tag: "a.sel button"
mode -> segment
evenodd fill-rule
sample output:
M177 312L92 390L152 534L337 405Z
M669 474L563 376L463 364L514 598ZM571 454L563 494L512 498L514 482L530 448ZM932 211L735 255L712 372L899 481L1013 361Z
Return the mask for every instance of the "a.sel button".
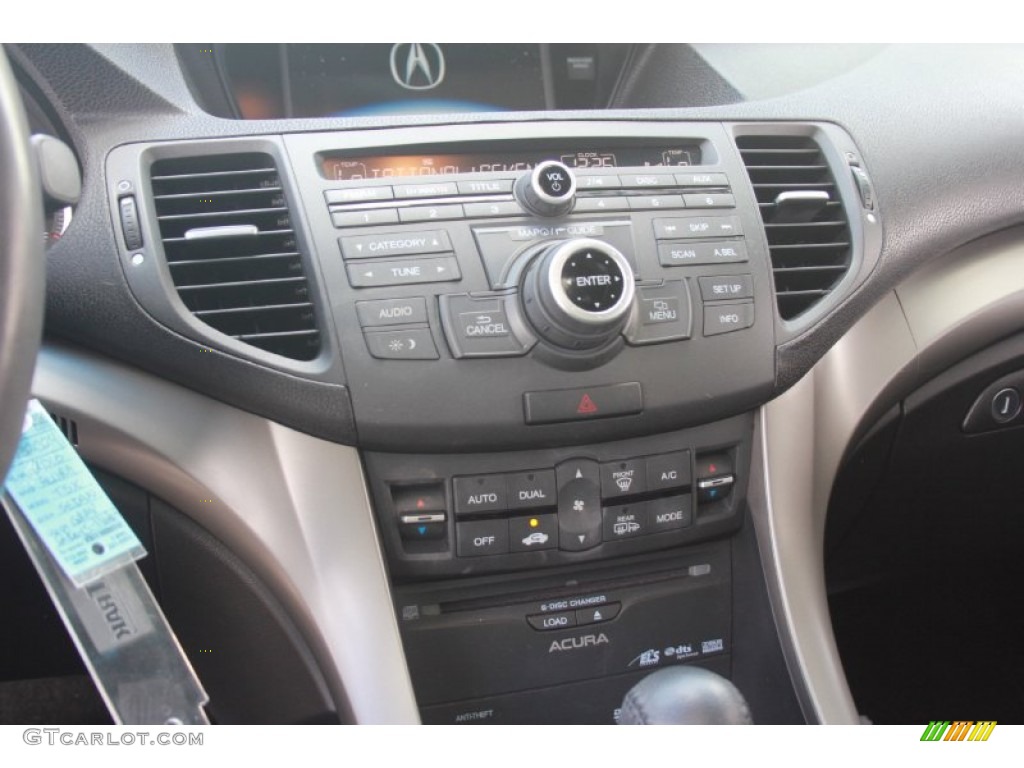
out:
M509 545L508 524L506 520L488 520L482 521L457 523L456 527L457 535L457 552L459 557L466 557L505 554L509 551Z
M754 305L751 301L737 304L706 306L704 310L704 335L709 336L727 333L750 327L754 321Z
M719 241L715 242L695 242L663 243L658 246L659 260L663 266L689 266L724 263L743 262L748 260L745 244L741 241Z

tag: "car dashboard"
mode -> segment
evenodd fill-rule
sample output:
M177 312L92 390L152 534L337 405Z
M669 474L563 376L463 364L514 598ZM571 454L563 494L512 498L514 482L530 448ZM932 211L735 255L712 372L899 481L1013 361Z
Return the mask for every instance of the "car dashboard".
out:
M954 462L1011 448L1020 412L1022 257L1021 50L1001 47L666 45L14 45L7 47L35 130L59 137L75 150L84 179L80 201L48 220L46 334L33 389L96 471L152 553L145 572L209 693L216 722L473 723L616 723L624 694L656 669L695 664L733 680L758 723L858 723L874 695L857 670L861 641L843 596L877 571L898 574L901 555L877 540L913 537L918 518L882 519L877 489L899 472L901 451L925 434Z

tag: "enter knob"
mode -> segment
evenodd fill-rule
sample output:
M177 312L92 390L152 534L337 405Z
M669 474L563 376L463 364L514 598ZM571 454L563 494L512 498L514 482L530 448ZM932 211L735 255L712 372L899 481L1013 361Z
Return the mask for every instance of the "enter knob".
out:
M595 239L577 238L545 244L526 272L523 285L523 298L526 315L539 335L555 345L571 349L591 349L609 342L620 332L628 317L633 302L635 290L632 268L623 254L608 243Z
M576 185L574 175L566 165L558 161L548 160L537 164L533 171L522 176L515 183L514 194L522 206L528 211L540 216L553 217L564 215L572 209L575 199Z

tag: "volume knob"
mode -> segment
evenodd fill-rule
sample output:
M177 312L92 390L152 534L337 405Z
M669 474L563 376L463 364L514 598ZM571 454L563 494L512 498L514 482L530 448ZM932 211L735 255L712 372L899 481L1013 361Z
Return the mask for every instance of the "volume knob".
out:
M514 194L522 206L528 211L540 216L555 217L568 213L574 207L576 187L574 175L566 165L558 161L548 160L540 163L531 172L519 177L514 186Z
M631 266L623 254L608 243L596 239L578 238L546 244L527 270L523 285L523 298L526 315L539 335L555 345L571 349L591 349L607 343L619 333L628 317L634 299L635 285Z

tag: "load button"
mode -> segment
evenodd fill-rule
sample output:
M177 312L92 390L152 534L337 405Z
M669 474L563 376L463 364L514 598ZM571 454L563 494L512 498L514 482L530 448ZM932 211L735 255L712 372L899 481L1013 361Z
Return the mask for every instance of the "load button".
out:
M548 631L568 628L576 626L577 622L576 614L572 611L563 611L565 612L534 614L526 617L530 626L537 630L544 631Z

